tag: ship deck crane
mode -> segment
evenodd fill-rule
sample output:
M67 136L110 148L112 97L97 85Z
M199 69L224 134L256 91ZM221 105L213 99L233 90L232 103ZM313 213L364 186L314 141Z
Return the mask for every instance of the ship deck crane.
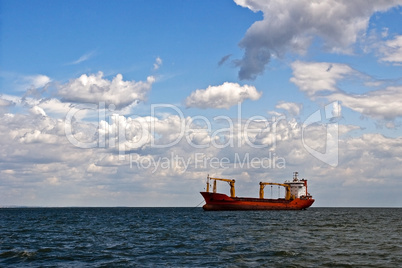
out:
M290 192L290 185L286 184L277 183L267 182L261 182L259 183L260 187L259 195L260 199L263 199L264 197L264 189L266 185L276 185L285 187L286 191L285 196L285 200L289 200L293 199Z
M216 181L224 181L229 183L230 187L230 195L232 198L235 197L235 186L234 188L235 180L233 179L215 178L212 178L208 176L207 179L207 187L206 191L209 192L209 181L212 180L213 180L213 193L216 193L217 189L216 185Z

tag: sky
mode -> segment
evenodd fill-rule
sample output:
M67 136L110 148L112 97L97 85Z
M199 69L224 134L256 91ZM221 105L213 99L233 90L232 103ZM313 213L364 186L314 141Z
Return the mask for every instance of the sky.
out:
M206 190L206 176L236 179L236 196L258 197L259 182L282 182L292 179L293 171L308 180L308 191L316 200L313 207L402 207L402 201L402 57L402 1L332 0L325 1L303 0L290 2L282 0L162 1L16 1L0 0L0 206L131 206L177 206L194 207L203 203L199 192ZM284 196L284 189L273 187L266 191L266 197L278 198ZM220 181L217 191L229 194L229 185Z

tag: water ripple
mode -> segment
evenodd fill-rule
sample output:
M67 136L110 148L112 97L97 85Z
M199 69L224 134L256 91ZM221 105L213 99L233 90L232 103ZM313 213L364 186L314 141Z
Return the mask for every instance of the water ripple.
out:
M189 266L204 267L216 266L225 267L398 267L402 260L402 225L401 221L402 209L358 208L312 208L305 211L254 211L204 212L198 208L44 208L0 209L0 266L63 267L89 266L94 267L150 266L185 267Z

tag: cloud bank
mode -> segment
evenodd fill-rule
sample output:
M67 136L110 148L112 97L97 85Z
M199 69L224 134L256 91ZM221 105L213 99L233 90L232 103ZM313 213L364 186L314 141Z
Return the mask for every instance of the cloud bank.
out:
M106 146L97 146L82 150L66 140L65 127L65 119L56 119L49 116L36 106L32 106L29 113L12 114L8 113L0 115L0 164L3 192L2 198L8 202L18 200L15 204L56 205L68 206L79 205L105 205L109 206L129 204L161 206L174 205L178 186L187 205L198 204L199 196L194 194L204 185L204 178L212 169L215 176L242 178L238 181L242 196L255 196L259 181L267 179L267 171L272 178L290 178L289 167L298 166L298 171L317 185L335 181L338 189L343 185L359 185L369 183L382 189L377 194L388 194L395 185L400 185L399 179L402 168L399 164L402 145L402 138L388 138L379 134L347 135L351 131L359 130L355 125L339 125L339 168L336 172L309 154L301 144L302 123L294 119L285 119L275 122L257 120L248 125L250 131L246 134L241 126L236 123L230 131L226 125L218 132L206 127L197 127L192 117L181 118L175 115L169 115L164 118L148 116L132 118L123 116L113 116L109 122L101 121L97 127L90 122L74 122L74 136L81 141L96 142L103 133ZM325 147L325 129L318 126L311 126L304 132L304 143L318 150ZM339 200L338 192L331 187L312 193L326 205L331 205L322 200ZM177 139L183 123L191 125L190 132L175 143L161 150L152 148L151 143L162 144L169 144ZM285 158L287 168L269 167L269 160ZM119 160L118 149L121 145L125 149L125 161ZM298 105L281 103L281 109L294 109ZM252 167L242 168L238 160L254 163ZM258 150L248 145L246 140L256 145L263 145L264 149ZM116 135L116 129L121 129L124 125L125 135ZM225 146L219 146L218 136L223 139ZM234 138L234 147L225 141ZM140 142L145 129L147 138ZM275 148L275 154L269 154L271 148ZM264 163L260 163L258 159L264 159ZM153 133L151 123L154 122ZM258 165L266 166L260 169Z

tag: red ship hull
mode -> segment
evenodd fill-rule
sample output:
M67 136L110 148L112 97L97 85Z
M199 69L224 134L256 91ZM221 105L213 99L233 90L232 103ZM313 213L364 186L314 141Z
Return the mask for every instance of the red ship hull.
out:
M307 197L297 198L292 200L278 199L251 198L237 197L230 197L224 194L207 192L200 192L204 198L206 203L203 207L204 210L212 211L227 210L300 210L305 209L309 207L313 204L315 200L309 196Z

